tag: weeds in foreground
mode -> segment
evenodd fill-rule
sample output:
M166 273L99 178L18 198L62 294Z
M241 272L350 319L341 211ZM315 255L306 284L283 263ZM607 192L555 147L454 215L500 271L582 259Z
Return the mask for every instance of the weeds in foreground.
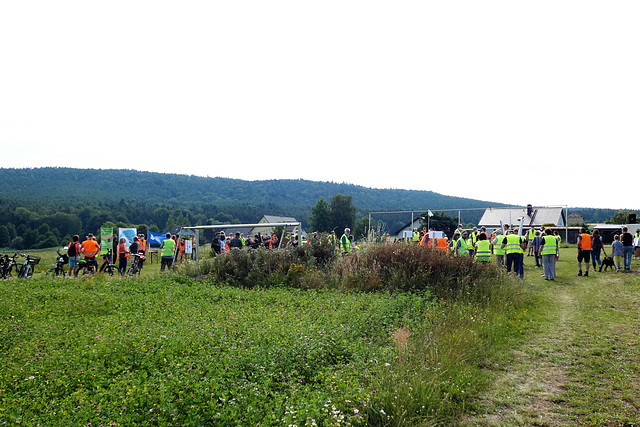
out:
M154 279L84 280L62 281L35 279L26 290L17 282L8 283L0 299L2 366L0 370L0 422L28 424L91 425L177 424L181 425L276 424L317 425L421 425L446 424L463 412L488 380L483 368L526 327L527 296L517 281L471 262L459 267L455 260L432 258L433 265L420 265L428 259L412 248L373 248L356 256L319 261L304 250L243 252L219 259L183 264L174 273ZM357 284L369 273L381 287L364 289Z

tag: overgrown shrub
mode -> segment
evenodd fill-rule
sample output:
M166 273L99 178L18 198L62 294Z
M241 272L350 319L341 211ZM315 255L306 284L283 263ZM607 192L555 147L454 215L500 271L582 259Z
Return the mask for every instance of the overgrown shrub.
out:
M304 246L291 249L271 250L262 249L254 250L245 249L232 251L216 258L204 258L197 264L191 263L178 267L178 271L193 277L209 277L218 282L246 288L261 287L287 286L297 288L321 288L326 287L328 279L323 271L330 265L334 255L331 249L325 245L320 240Z
M456 257L415 246L400 246L378 245L351 256L343 257L335 262L332 273L338 276L342 285L346 288L362 291L373 291L377 290L422 292L427 291L439 297L450 298L468 294L475 288L486 287L503 273L494 265L480 263L468 257Z
M179 269L192 277L205 276L211 277L217 282L246 288L284 286L303 289L333 288L369 292L373 291L429 293L437 297L447 299L470 298L474 300L482 300L490 297L498 279L503 273L501 269L492 264L484 264L467 257L455 257L416 246L372 245L363 250L348 256L338 256L334 254L334 249L326 244L321 238L310 244L293 249L271 250L240 250L212 259L203 259L197 267L192 263Z

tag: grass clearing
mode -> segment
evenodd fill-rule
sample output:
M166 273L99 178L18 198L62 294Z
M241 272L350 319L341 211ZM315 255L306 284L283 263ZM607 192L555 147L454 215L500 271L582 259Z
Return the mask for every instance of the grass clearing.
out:
M577 277L576 248L563 248L558 266L558 279L553 282L544 281L526 258L526 284L539 300L535 310L536 327L530 329L525 341L510 353L511 361L495 371L496 378L494 385L480 395L478 414L463 417L462 425L503 426L556 426L560 425L629 426L640 423L640 387L637 379L640 372L637 331L640 325L640 278L637 273L637 264L633 265L632 273L590 272L590 277Z
M556 282L545 282L529 257L525 258L525 282L499 274L487 282L486 270L447 265L447 259L427 260L411 249L385 249L374 255L363 254L360 263L352 258L328 271L291 255L279 258L225 260L226 276L240 284L263 277L253 262L272 269L265 286L236 287L216 282L215 264L187 265L176 274L160 275L158 263L146 266L141 278L84 277L76 280L44 278L42 272L55 261L44 254L34 279L0 281L0 424L13 425L345 425L412 426L417 425L514 426L628 426L640 423L640 360L638 330L640 323L640 279L635 261L632 273L590 273L590 277L577 277L576 248L562 248ZM419 288L421 283L443 283L442 287ZM428 261L438 271L419 268Z
M354 289L297 289L306 273L319 274L314 266L273 262L275 273L286 287L270 279L268 288L255 286L250 289L217 284L214 277L189 278L181 274L161 275L146 266L141 278L83 277L75 280L45 278L40 270L34 279L1 281L0 312L0 424L13 425L372 425L447 425L468 409L473 397L488 386L485 366L492 363L527 331L529 295L519 282L499 275L491 287L462 282L459 274L485 275L487 271L459 269L443 278L457 284L447 297L435 297L429 292L388 291L364 292ZM359 287L363 273L352 264L349 271ZM402 277L383 265L379 271L391 278ZM404 258L396 251L388 254L395 264ZM407 247L406 257L423 255Z

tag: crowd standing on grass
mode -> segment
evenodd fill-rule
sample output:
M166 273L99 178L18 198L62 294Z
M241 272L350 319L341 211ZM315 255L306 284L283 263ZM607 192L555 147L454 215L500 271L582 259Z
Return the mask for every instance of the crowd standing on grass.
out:
M556 263L560 256L560 244L562 240L558 232L545 227L528 229L521 235L507 225L495 230L489 235L484 227L467 230L460 224L455 230L451 240L443 233L424 227L421 231L415 227L410 237L392 239L388 232L383 238L383 242L389 245L394 244L416 245L428 249L458 257L467 257L482 263L493 263L524 279L524 256L534 257L536 268L541 268L545 280L556 280ZM578 276L588 277L592 266L592 272L601 272L609 266L616 271L630 271L632 260L640 260L640 227L632 235L625 225L621 234L614 236L609 255L598 229L589 232L585 227L581 229L577 241ZM111 254L116 254L118 272L122 276L126 274L128 261L137 254L141 255L138 266L142 268L149 243L143 234L134 237L131 245L127 246L126 239L112 236L113 248L103 248L90 232L82 242L78 235L73 236L72 241L68 244L67 253L69 260L69 277L77 277L80 271L85 271L88 264L97 267L96 256L103 254L103 267L107 260L111 263ZM214 257L245 248L273 250L280 247L293 248L306 245L319 237L315 232L306 239L294 233L287 235L281 244L276 233L257 233L253 236L245 237L243 233L237 232L227 236L223 230L215 233L211 243L211 252ZM161 259L160 271L173 269L173 262L193 259L193 237L178 236L167 233L159 251ZM359 250L350 228L345 228L339 239L334 230L323 238L325 247L333 248L333 252L345 256L357 254Z
M384 236L386 244L406 244L417 242L419 246L448 253L457 257L468 257L487 263L493 258L496 265L503 267L508 272L512 272L521 278L524 278L524 254L535 258L535 267L543 269L541 275L547 280L555 280L557 276L556 271L556 264L560 256L560 245L562 241L559 232L543 227L539 229L532 227L520 235L506 225L496 230L489 236L483 226L479 231L475 226L472 230L464 230L462 225L458 225L450 241L447 237L439 238L430 238L430 233L424 229L419 232L420 238L416 239L417 229L414 229L413 238L397 239L392 243L389 235ZM578 254L578 276L589 277L590 264L593 268L593 272L600 272L609 258L598 229L589 232L586 228L582 228L577 240ZM614 264L617 271L630 271L632 259L640 259L640 228L633 234L629 233L628 228L623 226L621 234L615 236L611 247L612 269ZM339 245L345 254L349 252L343 242L347 233L345 229L345 234ZM604 253L605 261L601 260Z

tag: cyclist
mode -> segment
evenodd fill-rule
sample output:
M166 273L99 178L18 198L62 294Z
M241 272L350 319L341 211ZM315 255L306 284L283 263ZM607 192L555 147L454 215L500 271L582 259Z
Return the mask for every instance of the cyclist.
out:
M87 240L83 241L81 251L84 255L85 259L87 263L87 267L90 271L92 265L94 274L97 269L98 264L95 258L98 253L100 249L100 246L91 232L87 236Z
M69 258L69 278L73 277L77 277L79 268L79 263L81 248L78 235L74 235L73 240L68 246L67 254Z

